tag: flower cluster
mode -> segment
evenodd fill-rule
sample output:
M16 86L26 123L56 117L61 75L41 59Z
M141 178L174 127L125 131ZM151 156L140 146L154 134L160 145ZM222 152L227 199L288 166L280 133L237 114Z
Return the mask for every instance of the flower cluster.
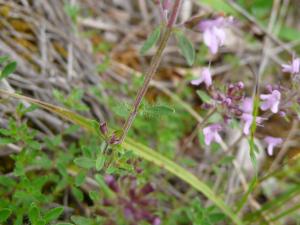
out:
M270 115L279 113L280 116L285 116L286 105L282 103L282 87L273 87L269 85L266 92L261 93L259 96L259 108L264 116L255 116L255 122L254 119L253 105L254 101L253 98L247 97L244 90L244 82L238 82L234 84L229 84L225 89L225 91L219 91L214 88L210 67L203 68L199 77L191 81L191 84L197 86L204 83L214 103L209 104L204 102L205 108L220 107L223 114L224 123L227 124L230 119L235 118L239 119L243 125L242 131L244 135L249 135L251 127L254 122L258 125L262 126L264 121L268 119ZM201 32L203 32L203 38L205 45L207 45L212 54L216 54L218 50L225 42L226 38L225 27L232 23L232 18L219 17L211 20L206 20L199 22L198 27ZM220 123L213 123L215 124L210 124L203 128L203 132L205 140L205 144L209 146L212 142L221 143L222 141L221 133L224 129L225 126ZM290 64L282 64L282 72L289 73L293 76L300 75L300 58L294 58ZM281 145L283 142L282 138L268 136L263 139L267 146L267 151L269 155L273 155L273 151L275 147ZM300 99L298 104L300 105Z
M144 220L148 222L153 225L160 225L161 221L158 216L154 215L152 212L156 205L156 201L148 196L155 190L153 185L149 183L145 184L142 188L137 187L137 182L135 176L125 176L120 179L122 183L122 193L118 183L116 179L111 175L105 175L105 181L108 186L116 195L116 199L112 200L104 199L103 204L105 206L116 206L121 207L122 210L126 219L132 223L130 224L138 224Z

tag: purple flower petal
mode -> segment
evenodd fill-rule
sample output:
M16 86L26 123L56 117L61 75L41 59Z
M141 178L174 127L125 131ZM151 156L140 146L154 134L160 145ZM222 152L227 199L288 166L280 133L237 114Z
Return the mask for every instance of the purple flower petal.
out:
M205 67L202 72L202 75L204 82L205 83L207 88L212 85L212 80L211 73L209 68Z
M210 20L204 20L200 22L199 21L198 27L201 32L203 32L203 39L204 43L210 50L212 54L216 54L218 51L219 47L223 45L225 43L226 35L224 29L224 27L230 24L232 24L233 20L233 18L229 17L231 18L218 17L218 18Z
M219 46L217 36L214 34L212 29L208 29L204 31L203 38L205 45L208 46L212 54L216 54L218 51Z
M209 146L213 140L218 143L219 143L223 140L222 139L218 132L222 130L222 129L221 125L217 124L214 124L204 128L203 131L205 140L205 144Z
M283 64L282 66L282 70L283 72L287 72L290 73L295 74L300 72L300 58L296 58L295 60L294 58L291 64Z
M273 155L273 151L274 147L278 146L278 145L282 144L283 140L282 138L277 138L269 136L265 137L264 141L266 142L268 146L267 150L269 155L271 156Z
M277 113L279 109L279 106L281 97L281 93L277 90L273 90L271 94L264 94L260 95L260 99L264 101L260 106L261 110L265 111L269 109L274 113Z
M252 98L245 98L242 103L242 110L243 112L252 114L253 108L253 102Z
M194 85L200 85L203 81L208 89L209 85L210 87L212 83L211 73L209 69L210 68L205 67L202 71L200 77L197 79L191 81L191 84Z
M243 113L241 117L241 118L244 122L244 125L243 132L246 136L247 135L250 133L250 128L252 124L253 118L253 116L252 115L247 113Z
M198 79L193 80L192 79L191 84L196 86L200 85L203 81L203 79L202 78L198 78Z

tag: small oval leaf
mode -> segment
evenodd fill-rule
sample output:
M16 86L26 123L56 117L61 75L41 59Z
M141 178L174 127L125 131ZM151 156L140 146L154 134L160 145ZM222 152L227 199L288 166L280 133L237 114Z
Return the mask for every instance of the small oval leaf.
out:
M29 209L28 215L29 219L32 224L36 224L38 221L40 217L40 212L38 208L35 203L32 203Z
M160 27L157 27L149 36L143 45L140 51L140 52L143 56L151 47L155 45L158 40L160 36L161 31Z
M98 156L96 160L96 170L99 171L102 169L105 163L105 159L106 161L104 154L103 156L102 154Z
M178 43L182 54L185 58L189 66L192 66L195 60L195 51L194 47L192 43L184 34L180 33L178 33L177 36Z
M56 207L58 208L54 208L50 210L44 215L44 220L45 218L47 225L50 222L55 220L59 218L59 216L63 213L64 209L63 207Z
M1 209L0 212L0 222L4 222L8 219L12 212L10 209L4 208L5 209Z
M171 114L175 113L175 109L171 108L167 106L161 105L155 105L157 106L153 106L145 108L143 112L143 115L151 117L156 117L167 116Z
M7 77L16 70L17 66L17 63L16 62L12 62L10 63L4 67L4 68L1 73L0 79L3 79Z
M95 160L85 157L79 157L75 159L74 158L74 163L79 166L86 169L90 169L94 167L95 167Z
M205 92L201 90L197 90L196 92L197 94L204 103L206 103L210 104L212 102L212 98Z

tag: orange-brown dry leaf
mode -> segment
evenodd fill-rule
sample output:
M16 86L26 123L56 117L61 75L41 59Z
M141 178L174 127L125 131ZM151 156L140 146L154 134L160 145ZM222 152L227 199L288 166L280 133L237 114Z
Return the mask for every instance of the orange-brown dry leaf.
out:
M33 53L37 53L38 51L38 49L36 45L25 39L17 38L15 37L13 38L15 43L17 43L27 49L28 49L29 52Z
M129 48L125 51L119 52L115 55L114 55L113 59L120 63L124 64L133 69L137 71L141 71L142 67L141 69L140 63L139 56L135 49Z
M16 19L10 19L9 21L12 26L16 31L28 33L32 33L32 29L31 25L26 22L22 21L24 20Z
M67 50L63 47L61 43L57 41L54 41L53 44L54 49L61 55L65 58L67 58L68 54Z

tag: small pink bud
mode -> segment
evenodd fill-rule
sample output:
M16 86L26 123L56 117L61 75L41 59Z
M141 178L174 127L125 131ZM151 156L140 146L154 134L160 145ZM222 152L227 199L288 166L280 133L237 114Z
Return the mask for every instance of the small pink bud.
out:
M100 130L103 135L107 135L108 131L107 124L106 122L102 122L100 125Z
M244 87L244 83L241 81L237 83L237 85L239 89L243 89Z
M284 117L286 116L286 112L282 111L280 111L279 114L279 116Z
M120 141L118 137L117 138L115 134L112 134L111 138L110 136L109 144L115 145L113 144L119 144Z

